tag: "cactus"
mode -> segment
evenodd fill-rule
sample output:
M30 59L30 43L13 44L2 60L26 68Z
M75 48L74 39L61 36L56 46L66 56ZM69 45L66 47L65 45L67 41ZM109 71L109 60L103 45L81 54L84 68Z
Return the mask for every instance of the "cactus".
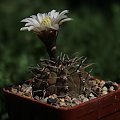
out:
M86 59L87 58L83 57L78 58L78 57L69 58L69 56L65 54L61 54L61 55L57 57L56 61L53 61L49 59L40 59L40 63L35 67L31 67L31 71L33 74L34 75L33 80L33 96L38 95L41 97L50 96L48 95L56 94L60 97L63 97L67 95L73 96L77 96L80 94L86 94L86 96L89 96L90 92L89 78L90 79L91 79L90 70L88 73L85 69L92 65L90 64L85 64ZM85 92L86 91L88 92Z

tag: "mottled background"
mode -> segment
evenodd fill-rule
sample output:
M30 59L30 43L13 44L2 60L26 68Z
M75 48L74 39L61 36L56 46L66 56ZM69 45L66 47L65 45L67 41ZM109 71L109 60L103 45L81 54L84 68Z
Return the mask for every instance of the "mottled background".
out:
M71 56L85 56L89 59L86 61L96 63L93 67L93 71L92 74L102 79L106 80L110 80L120 82L120 73L119 75L120 69L120 2L116 0L77 0L79 1L73 0L39 0L0 0L0 89L6 86L17 82L24 81L30 78L31 74L28 67L36 65L39 61L39 59L44 57L48 58L46 51L41 41L37 37L34 33L26 31L22 33L19 29L24 25L20 21L24 18L29 16L33 14L37 14L39 12L48 12L54 9L61 11L67 9L71 12L67 15L71 17L75 20L63 24L60 29L57 41L57 50L58 56L62 52L70 55ZM4 100L2 95L0 91L0 120L7 120L7 113L4 106Z

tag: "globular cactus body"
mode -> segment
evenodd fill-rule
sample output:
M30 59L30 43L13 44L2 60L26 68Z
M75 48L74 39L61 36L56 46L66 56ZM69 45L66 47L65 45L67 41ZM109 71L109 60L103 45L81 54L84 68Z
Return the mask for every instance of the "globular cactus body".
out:
M91 79L90 73L85 70L91 64L85 64L85 62L86 58L82 57L78 58L78 57L69 58L68 55L64 54L59 56L58 56L56 61L53 61L49 59L40 59L40 64L36 67L32 67L31 71L32 71L34 75L33 82L33 95L39 94L42 98L45 92L45 96L48 96L52 94L56 94L61 97L63 97L67 95L69 95L73 97L78 96L78 95L83 93L84 94L86 90L86 96L89 95L90 91L89 79Z

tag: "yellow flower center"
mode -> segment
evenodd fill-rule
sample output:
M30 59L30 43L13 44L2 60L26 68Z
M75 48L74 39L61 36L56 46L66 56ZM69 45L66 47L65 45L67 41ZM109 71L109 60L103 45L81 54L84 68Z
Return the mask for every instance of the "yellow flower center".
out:
M42 20L41 25L46 26L51 26L51 18L48 16L47 16Z

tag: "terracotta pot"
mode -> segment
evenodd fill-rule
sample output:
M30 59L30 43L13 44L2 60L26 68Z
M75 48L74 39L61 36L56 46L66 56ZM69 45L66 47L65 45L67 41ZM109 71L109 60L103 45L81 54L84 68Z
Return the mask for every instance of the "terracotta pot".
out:
M50 120L120 120L120 90L119 90L112 92L100 97L98 97L94 99L84 103L81 103L80 105L69 108L57 108L48 104L42 103L36 100L34 100L30 98L21 96L10 92L5 88L3 88L3 92L5 97L6 109L7 109L10 120Z

